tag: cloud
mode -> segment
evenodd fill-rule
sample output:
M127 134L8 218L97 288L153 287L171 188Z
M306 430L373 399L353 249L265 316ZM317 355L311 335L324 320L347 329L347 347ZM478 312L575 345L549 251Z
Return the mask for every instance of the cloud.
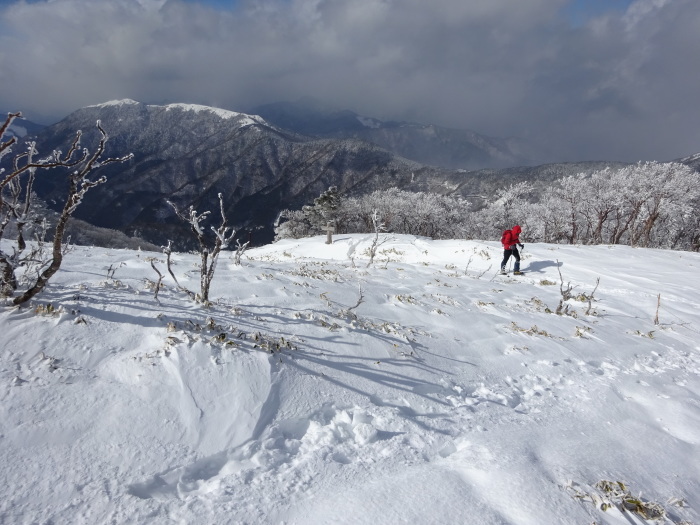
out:
M574 26L566 17L569 0L431 0L240 0L233 9L223 10L180 0L55 0L33 3L17 2L0 10L0 107L58 118L79 107L111 99L128 97L148 103L193 102L243 111L263 103L312 96L331 105L382 118L419 120L501 136L522 136L546 145L546 160L616 159L625 160L650 159L665 160L700 151L699 111L700 72L693 66L700 51L700 4L695 0L636 0L625 12L613 11Z

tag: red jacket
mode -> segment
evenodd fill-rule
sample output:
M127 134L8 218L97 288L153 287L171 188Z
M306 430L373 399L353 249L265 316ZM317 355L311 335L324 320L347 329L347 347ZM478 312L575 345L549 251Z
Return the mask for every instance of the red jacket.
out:
M512 230L506 230L502 236L502 240L503 248L507 250L512 249L515 245L520 243L519 235L522 231L520 225L515 225Z

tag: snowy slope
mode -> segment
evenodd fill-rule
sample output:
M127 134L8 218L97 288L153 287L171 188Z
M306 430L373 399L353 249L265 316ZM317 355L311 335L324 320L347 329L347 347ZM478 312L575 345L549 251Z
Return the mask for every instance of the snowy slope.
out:
M366 268L370 235L340 235L328 246L322 238L283 241L249 251L241 267L222 257L211 291L216 303L207 309L192 302L167 277L156 301L147 281L157 279L149 258L166 274L162 254L75 247L47 291L30 307L0 310L0 329L4 335L0 358L0 523L287 523L335 523L614 524L645 523L639 515L597 509L595 482L622 481L644 501L662 504L672 522L700 522L700 304L696 285L700 254L603 246L526 245L522 278L495 275L501 252L496 242L440 241L399 235L383 244L374 266ZM173 268L180 284L196 289L196 255L177 254ZM553 314L561 298L557 260L564 280L582 300L600 283L590 303L571 299L567 317ZM659 324L653 324L660 293Z

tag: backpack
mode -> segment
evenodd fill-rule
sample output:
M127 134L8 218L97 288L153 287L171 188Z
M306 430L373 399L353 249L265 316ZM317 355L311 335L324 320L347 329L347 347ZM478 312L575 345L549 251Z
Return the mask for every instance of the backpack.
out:
M510 230L505 230L502 235L501 242L502 246L510 245L511 243L512 235L512 231Z

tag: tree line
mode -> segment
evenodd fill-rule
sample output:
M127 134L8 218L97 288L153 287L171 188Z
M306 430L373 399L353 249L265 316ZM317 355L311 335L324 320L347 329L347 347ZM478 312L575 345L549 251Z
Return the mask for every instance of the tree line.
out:
M285 210L281 213L275 230L277 239L302 237L321 234L330 221L338 233L355 233L374 232L373 214L381 218L382 229L396 233L420 235L438 239L498 239L504 229L520 223L529 242L581 244L624 244L634 246L699 251L700 242L700 174L680 163L639 162L619 169L605 168L589 175L581 174L563 177L544 190L536 190L528 181L514 184L500 190L488 202L476 204L458 196L405 191L397 188L376 191L367 195L345 197L334 186L322 193L313 203L298 210Z

